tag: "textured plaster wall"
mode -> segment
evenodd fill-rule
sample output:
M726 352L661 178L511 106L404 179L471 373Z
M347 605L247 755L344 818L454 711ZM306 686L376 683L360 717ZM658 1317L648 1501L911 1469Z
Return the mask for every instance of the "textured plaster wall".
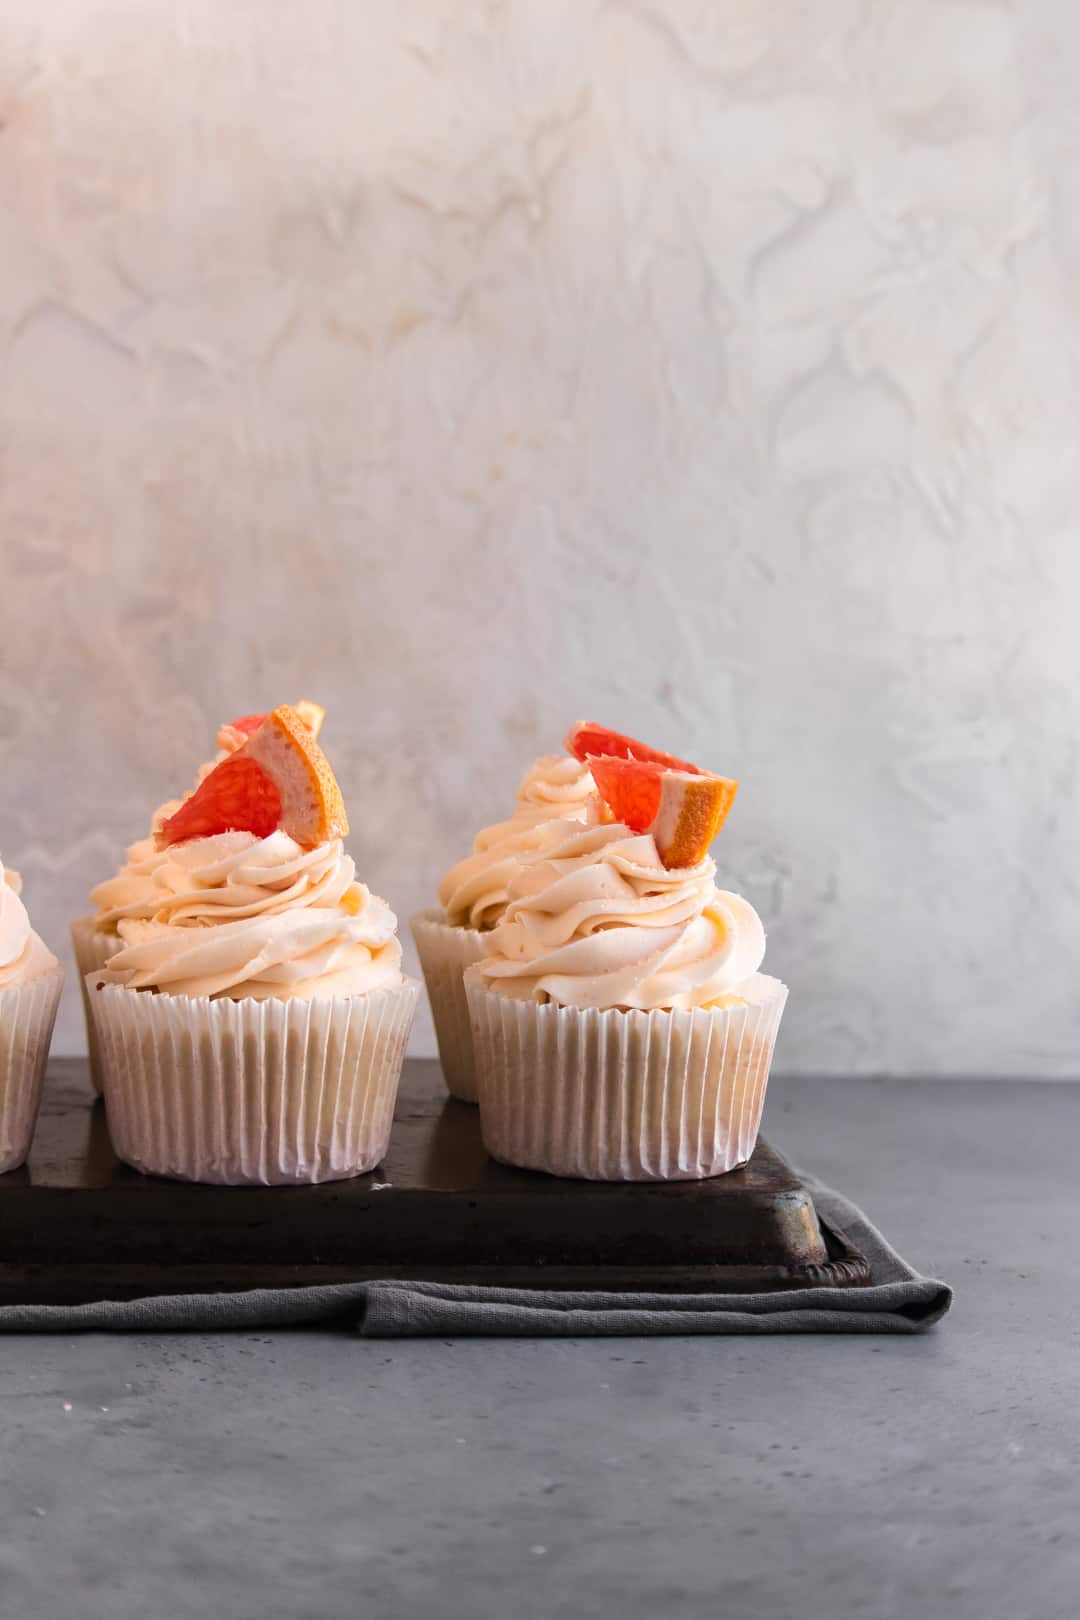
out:
M739 776L744 788L717 852L723 881L751 896L770 927L769 965L793 987L780 1060L789 1070L1080 1072L1080 552L1077 548L1078 15L1068 0L489 0L228 0L0 0L0 759L0 845L52 945L160 799L187 784L220 717L304 694L330 705L325 741L350 799L359 871L407 918L480 823L505 811L518 770L586 712ZM81 1045L77 1000L69 983L59 1045Z

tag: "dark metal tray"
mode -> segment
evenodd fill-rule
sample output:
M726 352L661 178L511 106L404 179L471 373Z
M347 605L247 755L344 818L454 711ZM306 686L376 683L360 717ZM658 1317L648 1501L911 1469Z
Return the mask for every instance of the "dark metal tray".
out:
M819 1219L809 1192L779 1154L762 1141L745 1168L709 1181L626 1185L564 1180L501 1166L482 1147L477 1110L447 1098L436 1063L407 1062L389 1153L377 1171L354 1180L309 1188L224 1188L190 1185L143 1176L118 1163L112 1151L103 1104L92 1101L83 1061L53 1060L29 1163L0 1179L0 1303L81 1301L396 1277L534 1287L676 1291L762 1291L815 1285L862 1286L870 1281L866 1259Z

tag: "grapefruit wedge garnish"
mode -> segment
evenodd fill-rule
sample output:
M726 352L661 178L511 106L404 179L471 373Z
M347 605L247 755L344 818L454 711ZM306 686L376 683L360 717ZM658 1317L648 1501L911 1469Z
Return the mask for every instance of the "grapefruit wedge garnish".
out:
M573 727L565 739L565 748L582 763L593 757L606 757L652 763L689 774L702 774L697 766L592 722L582 721Z
M630 760L611 756L592 756L587 760L599 793L617 819L633 831L652 834L661 860L666 868L692 867L703 859L726 818L736 795L738 782L696 770L672 770L655 761Z
M579 722L566 737L566 750L589 766L599 794L616 819L637 833L651 833L662 861L666 868L690 867L703 859L731 809L739 783L704 771L700 767L591 722Z
M231 751L239 747L243 740L258 730L268 717L267 713L246 715L223 725L219 730L216 741L219 748ZM325 708L309 700L301 700L292 707L314 736L318 739L326 713Z
M235 751L213 769L174 815L163 823L155 836L158 848L238 829L264 838L280 827L305 848L348 834L348 823L340 788L312 731L296 708L282 706L266 716Z

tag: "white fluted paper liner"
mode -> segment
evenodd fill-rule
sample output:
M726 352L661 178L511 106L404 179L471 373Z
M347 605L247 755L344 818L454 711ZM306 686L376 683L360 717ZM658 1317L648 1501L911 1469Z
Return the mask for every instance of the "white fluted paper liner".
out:
M95 1090L100 1093L102 1089L100 1058L89 1004L86 975L106 965L109 959L124 944L117 934L98 930L94 917L83 917L74 920L69 927L75 956L86 1025L90 1078Z
M99 984L91 973L86 984L100 1051L110 1133L117 1156L138 1169L175 1179L218 1184L311 1184L353 1177L373 1168L386 1154L405 1049L419 994L417 980L362 995L282 1000L187 997Z
M449 924L439 909L413 915L410 922L431 1004L441 1065L448 1089L453 1096L470 1103L477 1101L470 1016L463 978L466 969L484 957L485 934L477 930Z
M40 1103L50 1043L64 980L64 969L60 965L25 983L0 988L0 1173L15 1169L24 1162L31 1144Z
M518 1000L489 988L476 966L464 976L472 1020L483 1140L491 1155L506 1163L566 1177L625 1181L702 1179L725 1173L747 1162L756 1144L770 1064L787 991L780 981L758 973L739 990L747 1005L680 1012L578 1009Z

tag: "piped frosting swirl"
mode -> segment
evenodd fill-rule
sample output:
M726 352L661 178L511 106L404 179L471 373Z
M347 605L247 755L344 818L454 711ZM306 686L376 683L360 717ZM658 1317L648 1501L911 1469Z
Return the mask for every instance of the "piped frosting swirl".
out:
M529 864L520 864L507 883L507 905L487 941L487 956L477 969L491 988L520 999L549 1000L568 1007L683 1010L729 1004L761 965L765 949L765 930L754 908L742 897L715 887L715 864L710 856L691 868L667 869L659 859L653 838L617 824L562 829L558 841Z
M28 983L58 966L57 960L32 927L27 910L21 898L21 879L16 871L6 868L0 860L0 989Z
M472 854L452 867L441 880L437 894L448 923L485 931L497 926L507 905L510 884L522 863L537 859L562 839L564 822L592 825L603 815L589 768L567 754L540 757L527 771L516 789L516 809L510 818L482 829L475 837Z
M282 830L260 839L248 832L228 832L167 848L152 870L140 875L142 887L133 908L120 913L115 924L124 944L98 976L101 981L189 996L304 997L359 994L402 983L396 919L388 905L355 880L355 866L338 839L304 850Z

